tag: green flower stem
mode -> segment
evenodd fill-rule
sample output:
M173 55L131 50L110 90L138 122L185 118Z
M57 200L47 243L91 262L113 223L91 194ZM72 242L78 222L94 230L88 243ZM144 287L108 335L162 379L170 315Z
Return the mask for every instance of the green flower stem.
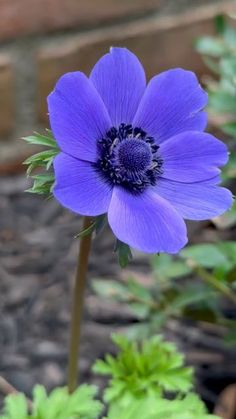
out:
M71 320L70 343L69 348L68 371L68 389L69 393L73 393L77 386L79 371L79 354L81 334L81 326L83 306L84 294L85 289L89 255L90 251L91 243L91 233L82 237L81 236L79 253L75 280L75 284L73 294L72 311ZM82 231L86 229L90 226L93 221L90 217L84 217L83 226Z
M204 281L213 287L219 292L222 294L235 304L236 304L236 296L234 292L228 287L228 285L215 278L214 276L201 267L200 266L196 266L195 265L194 270L201 278Z

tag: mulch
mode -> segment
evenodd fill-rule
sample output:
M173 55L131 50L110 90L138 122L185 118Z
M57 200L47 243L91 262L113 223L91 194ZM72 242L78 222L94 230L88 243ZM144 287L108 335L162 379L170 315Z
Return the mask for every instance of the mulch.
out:
M18 389L30 396L34 383L43 383L48 389L65 384L68 346L68 332L70 317L72 287L78 248L78 240L73 237L80 232L80 218L65 210L54 200L22 192L29 186L24 175L2 177L0 181L0 341L0 374ZM187 362L196 367L196 387L211 409L216 404L218 395L226 386L236 382L236 350L225 346L222 338L224 331L218 326L208 326L201 324L185 323L172 320L168 324L165 331L167 337L175 341L186 354ZM129 311L123 309L119 304L108 301L106 305L93 294L88 283L86 297L80 365L81 371L81 380L103 386L105 379L91 375L91 367L97 357L103 357L106 352L115 352L110 339L111 332L123 330L135 320ZM89 269L89 282L94 278L120 278L120 269L113 251L114 240L110 232L107 230L94 240ZM191 225L192 242L199 242L209 239L216 240L218 232L211 227L202 223ZM150 273L148 258L143 254L135 253L135 259L128 268L143 274ZM222 238L230 239L230 232L222 232Z

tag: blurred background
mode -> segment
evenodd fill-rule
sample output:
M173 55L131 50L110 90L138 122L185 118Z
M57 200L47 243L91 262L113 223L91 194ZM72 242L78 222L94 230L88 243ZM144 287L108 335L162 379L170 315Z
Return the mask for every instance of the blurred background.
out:
M41 132L48 126L46 98L58 78L67 71L81 70L88 74L99 57L107 51L110 46L125 46L137 54L146 69L148 78L159 72L172 67L181 67L195 71L203 83L211 73L205 62L194 47L195 40L204 35L215 35L214 19L220 14L236 13L236 1L203 0L36 0L0 0L0 7L0 203L0 373L19 389L29 394L33 385L38 382L50 388L65 383L71 290L78 247L78 242L72 238L80 231L80 219L62 208L54 201L23 192L31 184L24 174L23 161L37 150L20 139L30 134L35 130ZM184 325L178 320L169 324L165 329L166 336L175 340L187 356L187 361L197 367L197 387L210 407L215 403L220 390L236 381L235 350L226 348L221 342L224 331L220 325L200 327L194 323ZM105 303L88 287L86 304L81 366L83 380L91 380L90 367L95 359L113 348L108 335L113 331L122 331L139 320L128 306L121 305L119 301L109 300L109 292ZM147 256L134 252L134 260L122 274L113 251L114 244L110 231L105 231L94 243L89 275L91 281L95 278L111 279L124 278L128 275L137 275L142 284L150 283L150 262ZM215 243L219 240L235 240L235 228L217 230L217 226L210 223L190 224L191 243L211 242ZM212 119L209 129L218 133L218 122ZM100 384L101 378L93 378L93 382ZM231 305L227 309L232 314Z

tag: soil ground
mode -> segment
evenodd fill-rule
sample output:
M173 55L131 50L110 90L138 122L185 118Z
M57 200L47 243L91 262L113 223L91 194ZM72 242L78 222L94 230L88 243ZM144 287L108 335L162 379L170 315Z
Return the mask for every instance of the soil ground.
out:
M60 207L56 201L23 192L27 187L27 181L23 175L12 177L2 177L0 181L0 337L0 373L18 389L30 395L32 387L35 383L43 383L48 389L65 384L68 342L68 329L70 317L72 284L78 248L78 241L72 237L80 231L80 219L76 216ZM166 336L175 341L187 356L187 362L196 366L197 388L210 407L215 404L219 392L228 384L235 382L236 376L235 350L226 348L222 342L221 330L217 326L205 328L195 324L188 324L171 321L167 326L165 331ZM103 386L104 380L99 377L94 377L91 372L91 366L96 358L103 357L106 352L114 350L110 340L111 332L123 330L135 320L129 311L124 310L118 303L107 301L105 305L98 297L93 294L88 282L84 319L80 366L82 381L91 382ZM107 230L94 240L89 270L89 282L94 278L120 278L120 269L113 251L114 241L110 232ZM211 225L198 223L190 226L192 242L217 241L218 233ZM150 274L148 258L142 254L135 252L134 259L128 269L145 275ZM230 239L236 233L232 230L221 233L221 238Z

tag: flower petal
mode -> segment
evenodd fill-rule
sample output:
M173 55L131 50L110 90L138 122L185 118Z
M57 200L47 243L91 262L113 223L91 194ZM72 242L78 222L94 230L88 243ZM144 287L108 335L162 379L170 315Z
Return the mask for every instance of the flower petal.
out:
M109 112L113 125L117 127L121 123L131 124L146 86L146 81L144 69L136 56L131 52L125 48L111 48L109 53L103 56L96 64L91 73L90 77L96 88L103 100Z
M200 182L188 184L170 181L160 178L155 188L156 193L166 200L168 200L183 218L193 220L203 220L212 218L221 214L228 210L232 206L233 200L231 192L225 188L209 184L209 182Z
M91 163L77 159L61 152L54 160L54 166L56 182L53 192L56 199L65 207L73 211L82 215L96 216L107 212L110 202L112 194L112 189L108 184L103 181L93 167Z
M96 141L100 138L111 128L111 122L104 104L102 100L91 82L82 72L73 72L66 74L60 78L56 85L55 89L48 97L48 105L50 122L53 133L61 150L66 153L84 160L95 161L97 152L96 145Z
M160 145L160 154L163 160L163 164L162 168L163 172L162 177L171 180L189 183L210 179L220 173L220 170L216 166L223 166L228 161L228 152L225 144L209 134L195 131L188 131L171 138Z
M122 188L115 187L113 191L111 202L108 212L108 221L114 233L118 239L126 243L132 247L139 250L150 253L163 252L172 253L176 253L187 243L186 227L182 218L172 206L164 199L159 196L151 190L146 191L139 195L134 195L126 191Z
M140 127L153 137L160 143L173 136L184 131L191 130L203 131L207 123L207 117L205 112L199 112L207 105L207 95L201 87L194 73L192 72L177 68L162 73L152 78L148 85L133 122L134 125Z

